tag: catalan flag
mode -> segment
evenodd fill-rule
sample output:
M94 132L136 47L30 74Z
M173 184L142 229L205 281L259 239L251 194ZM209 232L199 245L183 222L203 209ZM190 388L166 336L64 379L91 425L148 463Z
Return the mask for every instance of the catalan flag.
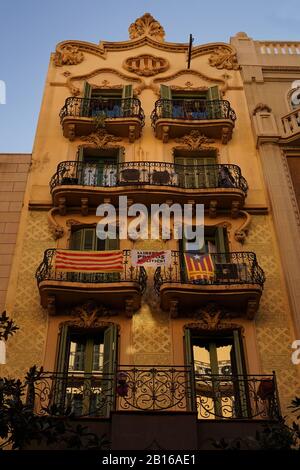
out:
M119 272L123 271L123 252L119 250L107 251L90 251L60 250L56 250L55 265L56 269L65 272L77 272L98 273Z
M214 266L211 255L209 254L202 255L198 254L184 253L184 256L188 280L194 281L195 280L214 280Z

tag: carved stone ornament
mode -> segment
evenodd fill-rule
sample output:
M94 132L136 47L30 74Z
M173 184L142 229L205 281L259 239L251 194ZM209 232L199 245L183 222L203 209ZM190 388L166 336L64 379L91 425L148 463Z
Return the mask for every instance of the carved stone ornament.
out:
M122 141L122 137L117 137L111 134L110 134L104 129L99 128L97 131L86 136L81 136L80 139L88 144L88 146L92 146L101 148L107 146L109 143L111 147L115 146L110 144Z
M84 54L80 51L78 47L70 45L64 45L56 50L54 57L54 62L55 66L72 65L76 65L80 63L84 60Z
M263 103L258 103L255 107L252 113L254 115L255 115L259 112L266 112L271 113L272 111L272 109L267 105Z
M238 314L227 309L214 303L210 303L206 306L201 308L195 311L191 316L192 318L201 320L196 324L191 324L185 325L185 328L196 328L208 330L216 330L227 329L240 328L240 326L235 324L229 323L222 321L225 320L230 319L238 317Z
M239 210L239 215L241 215L246 218L245 219L240 227L234 232L234 236L235 240L242 244L245 242L249 232L249 226L251 222L251 217L249 213L245 211L241 210Z
M154 19L150 13L146 13L139 18L133 23L129 27L129 35L130 39L136 39L145 36L149 36L156 40L161 42L164 41L165 32L163 28L158 21Z
M181 144L178 148L182 148L182 147L186 148L190 150L197 150L206 145L215 142L215 140L208 138L197 130L193 130L188 134L174 140L178 143Z
M218 69L237 70L239 69L239 64L238 64L236 52L231 51L226 48L220 47L219 47L210 55L209 60L209 64L214 67Z
M169 68L169 63L166 59L148 54L141 54L141 55L133 57L128 58L124 61L123 66L127 71L134 73L141 76L152 76L165 71Z
M54 240L56 240L60 238L64 235L64 228L57 223L54 217L54 214L60 211L58 207L55 207L51 209L50 210L47 214L48 224Z
M117 315L117 313L111 310L109 310L103 306L98 304L91 299L83 304L72 308L69 313L74 317L76 317L75 321L77 326L84 328L89 328L97 326L98 318L105 316Z

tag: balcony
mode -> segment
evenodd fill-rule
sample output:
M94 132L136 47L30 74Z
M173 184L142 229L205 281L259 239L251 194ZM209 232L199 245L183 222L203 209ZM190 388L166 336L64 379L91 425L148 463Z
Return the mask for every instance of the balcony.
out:
M68 97L63 107L60 112L60 120L62 127L64 136L70 140L74 140L76 136L82 136L87 135L93 132L100 126L104 127L109 132L117 136L124 137L128 137L129 142L133 142L140 137L142 128L144 124L144 114L139 99L135 98L117 99L104 99L88 98Z
M27 397L28 401L35 409L37 414L51 414L51 408L55 405L57 415L64 415L69 409L76 417L91 416L102 418L109 418L111 411L120 412L152 412L195 413L199 420L265 420L272 421L280 418L280 409L275 374L267 376L253 375L238 375L230 374L224 375L198 374L189 366L175 366L171 365L159 366L127 366L119 365L116 374L97 372L86 374L82 372L62 373L42 372L34 377L29 386Z
M237 165L227 164L222 164L195 166L151 161L145 162L127 162L115 164L87 163L79 161L64 161L59 164L56 172L49 183L54 205L60 207L62 199L67 206L80 206L82 198L87 198L89 206L97 206L99 202L99 195L109 197L116 203L118 195L129 195L134 198L139 198L144 195L146 202L165 202L167 196L180 203L185 197L187 201L191 199L209 206L210 201L215 201L218 208L231 208L237 201L239 208L243 206L247 192L248 186L246 181Z
M198 308L211 302L219 304L232 310L238 316L253 319L258 308L265 280L264 272L257 262L256 255L252 252L210 253L213 264L213 274L210 279L189 280L186 271L183 252L172 251L171 267L157 267L154 277L154 286L161 299L161 307L165 310L170 310L174 317L181 315L186 316L186 312Z
M287 142L300 143L300 108L298 108L283 117L282 118L283 134L282 136L285 142Z
M234 110L230 107L230 103L225 100L215 100L211 101L205 100L183 100L185 99L175 100L161 99L155 102L155 108L151 115L152 123L157 138L162 139L164 143L168 142L169 138L176 138L181 137L193 130L197 130L202 132L208 137L217 139L221 139L224 145L232 138L232 133L236 117Z
M41 305L45 308L47 307L50 314L56 314L56 307L63 307L81 304L85 301L93 300L105 307L120 309L125 309L128 316L131 316L133 311L137 310L140 306L141 296L146 286L147 276L145 269L142 267L133 267L131 264L130 250L123 250L123 272L100 273L68 272L63 271L56 268L56 249L47 249L44 254L44 258L36 272L36 277L41 299Z

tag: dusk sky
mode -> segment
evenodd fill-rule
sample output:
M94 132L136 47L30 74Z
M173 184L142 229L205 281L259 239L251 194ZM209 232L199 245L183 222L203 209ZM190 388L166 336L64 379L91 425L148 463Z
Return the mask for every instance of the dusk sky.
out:
M118 41L128 39L128 27L138 17L149 11L162 25L166 32L166 40L172 42L187 42L190 32L194 37L194 44L201 44L211 42L226 42L239 31L244 31L251 37L258 40L275 40L300 41L300 13L299 0L291 0L287 3L280 0L253 0L249 1L235 0L222 1L178 0L56 0L0 0L1 25L0 30L0 79L6 83L6 104L0 104L0 152L31 152L32 148L44 84L50 55L59 41L70 39L76 39L97 43L101 40Z

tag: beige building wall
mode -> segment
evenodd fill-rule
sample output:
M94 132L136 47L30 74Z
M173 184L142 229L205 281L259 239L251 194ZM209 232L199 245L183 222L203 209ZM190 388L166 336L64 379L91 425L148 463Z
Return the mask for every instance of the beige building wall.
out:
M4 308L6 295L15 247L17 236L24 195L31 158L31 154L0 154L0 313Z
M43 365L53 371L59 324L69 318L61 310L56 317L41 307L39 291L36 285L35 273L47 248L67 248L69 244L71 220L81 223L98 222L93 208L88 216L82 214L80 207L67 208L65 216L57 207L54 212L48 183L61 161L74 160L79 146L87 142L78 135L70 140L63 136L58 113L68 96L83 96L84 81L98 87L115 87L132 83L145 112L145 124L140 138L131 143L126 136L116 143L125 149L125 161L150 161L173 162L173 149L179 144L172 138L167 144L155 137L150 118L155 102L159 97L159 86L162 82L181 90L204 89L218 84L222 91L222 98L229 101L237 116L232 138L225 144L219 136L212 145L218 150L218 163L231 163L239 165L250 187L244 208L233 220L229 211L219 211L214 219L206 212L206 225L224 225L228 228L230 251L254 251L267 276L259 308L254 320L237 318L232 321L243 328L248 372L254 374L268 374L276 370L284 413L299 387L299 373L291 363L291 343L296 338L286 287L287 280L283 273L282 262L270 204L272 200L268 186L264 184L263 164L251 126L244 83L233 52L228 44L213 44L194 47L191 70L186 69L187 44L174 44L152 37L147 30L144 36L120 43L103 42L99 45L73 41L59 44L56 51L51 56L34 146L31 170L25 194L24 207L18 237L14 269L11 276L7 302L8 312L22 328L8 345L8 363L2 370L7 373L21 377L32 364ZM174 320L170 312L162 311L153 288L153 273L149 272L148 288L142 300L142 307L128 320L120 310L115 317L104 317L103 321L113 320L120 325L120 364L182 365L184 361L183 340L183 326L190 323L202 325L192 309ZM153 76L140 75L123 66L127 59L142 53L167 60L167 68ZM127 239L120 248L142 247ZM158 248L178 248L174 243L159 242ZM245 235L240 240L235 233L242 229ZM106 195L99 197L99 203L109 196L109 189ZM143 202L142 194L134 199Z

